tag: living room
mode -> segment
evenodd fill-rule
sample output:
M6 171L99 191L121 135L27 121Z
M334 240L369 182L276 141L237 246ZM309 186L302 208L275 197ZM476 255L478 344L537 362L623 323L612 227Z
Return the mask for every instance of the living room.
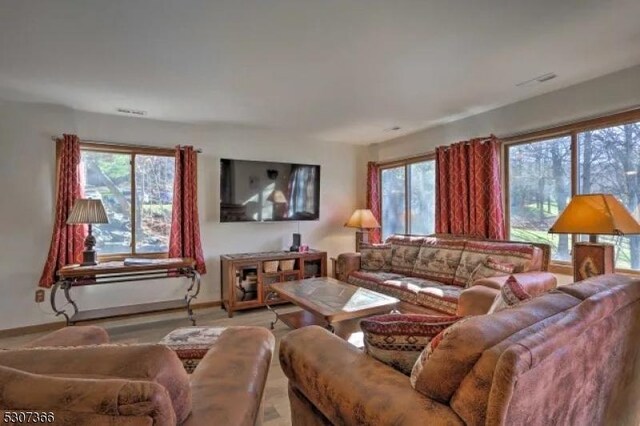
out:
M16 393L0 399L5 423L26 424L23 412L52 413L59 424L120 421L124 424L200 424L203 418L215 424L412 424L421 417L424 424L515 424L526 419L535 424L580 424L589 417L597 424L639 424L640 366L637 341L631 338L640 326L639 237L632 236L639 217L640 101L640 5L630 1L594 2L467 2L463 3L358 1L86 2L58 0L12 2L1 5L0 90L0 168L6 201L0 206L1 270L5 276L0 308L0 348L6 348L3 396L13 391L9 384L34 383L48 398L34 398ZM464 391L438 398L412 387L408 373L395 371L374 356L358 321L394 311L424 316L473 317L482 324L506 282L455 288L456 301L450 310L406 301L404 293L354 281L349 268L365 254L352 256L357 244L382 243L393 234L436 234L521 242L543 259L521 282L535 296L528 309L545 297L572 314L608 294L624 307L606 319L621 326L598 345L617 344L617 355L588 365L582 373L595 387L583 395L565 397L547 421L533 414L550 402L542 396L528 407L517 396L538 388L517 389L511 403L496 399L480 418L464 410ZM191 394L179 407L170 388L170 403L147 413L117 406L106 413L49 398L66 385L50 377L82 374L71 370L46 370L64 357L63 349L33 349L26 346L83 346L69 369L110 359L133 362L147 356L173 368L178 358L154 345L175 330L195 328L192 324L217 330L249 325L248 337L215 334L192 374L174 371ZM492 145L492 181L479 185L496 191L490 200L500 208L499 232L464 232L454 229L441 194L447 183L435 149L470 144ZM388 392L405 392L405 400L374 410L385 390L369 387L370 396L326 379L327 397L312 394L288 360L307 354L306 369L326 363L324 374L342 373L328 355L334 350L388 384ZM288 290L287 276L299 281L330 278L380 299L374 309L342 317L305 304L305 297ZM585 230L563 230L558 220L582 194L613 194L602 202L623 206L610 231L584 229L585 209L567 221ZM240 177L258 190L253 198L229 197L223 184L225 164L261 162L267 171ZM291 178L278 167L309 166L318 177L303 188L312 207L308 217L294 216ZM67 225L78 199L100 198L108 223L93 222L94 248L85 250L86 220ZM93 272L64 275L63 266L85 262L96 268L134 258L142 263L104 283ZM75 172L83 197L63 192L65 145L79 151L80 163ZM197 177L176 187L177 166L188 151ZM599 253L576 259L588 235L599 235ZM584 303L566 299L585 270L597 283L571 292ZM269 306L269 273L286 304ZM143 193L142 181L161 176L162 188ZM231 204L252 210L238 220L224 212ZM130 368L136 382L164 383ZM597 374L608 362L617 363L610 380ZM409 417L410 400L431 407ZM179 250L172 252L171 238L177 229L183 234ZM148 175L141 171L145 159L162 170ZM576 389L582 382L572 379L571 384L553 382L550 387ZM123 355L105 343L133 344ZM195 260L179 266L165 264L171 257ZM59 238L76 229L79 245ZM25 377L17 374L19 361L30 364ZM410 358L413 366L434 335ZM345 226L359 209L369 209L351 225ZM605 331L586 329L593 340ZM531 330L553 320L541 317ZM236 277L254 287L234 286ZM283 338L288 352L278 351ZM239 357L248 363L232 367ZM616 289L608 292L599 279ZM371 211L375 224L365 224Z

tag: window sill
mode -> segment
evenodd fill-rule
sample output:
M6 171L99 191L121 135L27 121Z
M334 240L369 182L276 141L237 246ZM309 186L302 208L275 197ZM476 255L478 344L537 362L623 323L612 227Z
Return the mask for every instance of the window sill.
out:
M162 253L139 253L135 254L131 253L121 254L114 254L98 255L98 260L101 262L118 261L122 261L127 258L138 258L157 259L168 258L168 252Z
M567 275L573 276L573 267L571 262L552 261L549 266L549 272L558 274ZM623 275L640 276L640 270L625 269L621 268L616 268L615 272Z

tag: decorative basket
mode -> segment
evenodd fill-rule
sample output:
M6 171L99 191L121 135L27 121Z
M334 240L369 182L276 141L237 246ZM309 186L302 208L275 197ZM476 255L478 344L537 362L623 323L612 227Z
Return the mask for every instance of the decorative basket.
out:
M263 264L263 268L265 273L274 273L278 271L278 267L279 263L276 259L276 261L264 261Z
M282 271L288 271L293 270L295 263L295 259L288 259L286 260L280 260L279 263L281 272Z

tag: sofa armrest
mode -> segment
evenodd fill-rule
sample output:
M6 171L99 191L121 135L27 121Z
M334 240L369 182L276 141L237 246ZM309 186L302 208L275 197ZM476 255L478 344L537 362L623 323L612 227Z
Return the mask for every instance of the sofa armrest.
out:
M193 412L182 426L195 426L211 424L230 426L251 426L262 423L262 402L264 398L264 391L275 345L275 338L267 328L234 326L226 329L198 365L191 377L191 384L193 395Z
M69 413L77 413L84 416L93 414L110 417L129 416L146 417L152 419L154 425L176 425L176 417L167 391L159 384L147 381L132 381L121 379L66 378L34 374L6 367L0 365L0 392L3 410L28 410L52 412L57 416L59 412L65 412L69 418Z
M461 316L478 315L482 315L487 313L502 288L510 275L479 279L473 282L472 286L461 292L458 302L456 315ZM513 275L531 296L536 296L556 287L557 280L554 274L547 272L536 272L517 273Z
M310 326L290 332L282 340L280 347L280 361L283 371L290 381L290 386L302 394L333 424L422 424L426 421L433 424L446 424L455 425L462 424L461 420L450 407L433 400L414 390L410 385L409 378L398 371L368 356L360 350L322 328L317 326Z
M554 288L557 286L557 279L553 273L547 272L536 271L534 272L528 272L512 274L521 286L532 296L536 296ZM473 282L472 286L482 285L483 286L496 289L501 289L509 277L509 275L479 279Z
M96 326L68 326L50 333L32 341L22 346L23 348L46 347L57 347L80 346L105 344L109 343L109 336L104 328Z
M338 255L336 264L334 274L337 279L341 281L347 281L349 275L353 272L360 270L361 262L360 264L361 254L359 253L345 253Z
M181 424L191 410L192 400L189 377L175 352L163 345L146 345L110 345L84 346L68 348L30 348L0 351L0 365L35 374L75 377L104 377L148 381L153 381L164 387L170 395L174 411Z

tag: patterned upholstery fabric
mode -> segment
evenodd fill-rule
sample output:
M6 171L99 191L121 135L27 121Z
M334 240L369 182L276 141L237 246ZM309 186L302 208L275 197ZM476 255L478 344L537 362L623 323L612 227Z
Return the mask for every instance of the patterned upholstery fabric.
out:
M453 315L456 313L457 303L463 288L457 286L441 284L441 283L420 278L403 276L399 274L378 272L376 273L359 271L351 274L348 279L349 283L373 290L399 299L403 301L437 310L447 314Z
M500 311L509 307L514 306L524 301L531 299L532 297L518 281L514 276L510 276L504 285L501 289L489 311L489 314Z
M392 236L387 239L386 243L390 243L393 247L392 263L391 272L407 275L412 273L420 248L424 241L424 237L398 236Z
M453 316L425 315L412 314L391 314L372 317L362 320L360 325L364 335L365 350L371 356L391 366L409 376L417 359L432 338L457 321L460 318Z
M461 294L464 289L455 285L446 285L435 282L431 282L431 284L421 288L416 296L416 303L419 305L452 315L456 314L459 299Z
M393 250L391 244L373 244L363 243L360 245L361 261L361 269L367 271L382 271L386 272L391 270L391 262Z
M465 288L469 288L475 280L511 274L514 273L515 265L511 263L504 263L497 260L492 257L488 257L485 261L481 262L472 273L465 287Z
M226 328L224 327L204 327L189 327L179 328L166 335L160 342L160 344L166 345L176 353L182 362L187 373L192 374L204 356L215 343Z
M425 238L424 242L419 251L412 273L413 276L438 281L445 284L453 284L455 275L465 244L465 240L451 240L435 238Z
M474 270L490 256L497 261L503 263L510 263L514 265L514 273L526 272L530 270L535 255L539 255L537 248L529 244L524 244L489 242L473 241L469 240L466 244L458 267L454 279L454 284L464 286L467 284Z

